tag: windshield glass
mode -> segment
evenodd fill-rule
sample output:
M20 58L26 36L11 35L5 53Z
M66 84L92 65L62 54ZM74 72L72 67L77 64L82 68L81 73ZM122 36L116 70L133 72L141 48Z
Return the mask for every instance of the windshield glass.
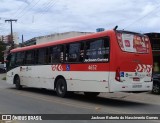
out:
M123 51L135 53L149 53L149 40L147 36L143 35L134 34L130 33L124 33L118 32L117 35L118 42L120 47Z

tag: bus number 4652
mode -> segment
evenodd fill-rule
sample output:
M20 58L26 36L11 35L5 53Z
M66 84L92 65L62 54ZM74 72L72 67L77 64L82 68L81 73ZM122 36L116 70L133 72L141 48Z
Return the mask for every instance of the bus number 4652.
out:
M88 71L89 70L95 71L94 70L96 71L97 69L97 65L89 65L88 67Z

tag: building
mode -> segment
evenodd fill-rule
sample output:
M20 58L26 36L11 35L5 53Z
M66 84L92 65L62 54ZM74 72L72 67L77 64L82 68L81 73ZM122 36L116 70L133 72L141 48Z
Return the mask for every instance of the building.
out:
M49 35L37 37L33 38L29 40L28 40L22 44L20 45L25 46L33 45L38 44L39 44L52 41L65 39L68 38L79 36L84 35L91 34L94 32L82 32L70 31L72 32L57 33Z
M12 41L10 33L9 35L0 35L0 41L4 42L4 43L9 45L9 43L10 45ZM14 32L13 35L13 40L14 44L19 45L19 39L18 41L19 37L18 39L18 33Z
M38 38L34 37L36 38L33 38L24 42L20 44L21 47L25 46L36 45L36 39Z
M18 33L14 32L13 34L13 38L14 44L20 45L19 44L19 40Z
M72 32L58 33L53 34L45 36L37 37L36 44L38 44L52 41L64 39L78 36L90 34L93 32L80 32L72 31Z
M11 48L15 47L13 48L18 47L19 43L18 33L14 32L13 35L13 43L12 40L10 33L9 35L0 35L0 41L3 42L4 47L5 45L5 50L1 51L3 52L3 56L0 57L3 57L4 60L2 61L6 61L6 59L11 49ZM13 44L14 41L14 46Z

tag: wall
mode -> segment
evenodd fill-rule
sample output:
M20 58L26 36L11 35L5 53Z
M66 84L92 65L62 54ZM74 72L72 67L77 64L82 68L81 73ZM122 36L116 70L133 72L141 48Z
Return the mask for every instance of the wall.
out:
M91 34L94 32L76 32L74 31L72 32L58 33L50 35L38 37L36 37L36 44L38 44L52 41L64 39L74 37L84 35Z

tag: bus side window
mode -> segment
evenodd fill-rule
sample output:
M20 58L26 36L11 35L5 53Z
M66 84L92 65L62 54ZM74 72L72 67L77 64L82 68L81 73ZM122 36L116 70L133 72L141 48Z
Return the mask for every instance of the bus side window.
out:
M9 54L6 59L7 60L6 65L6 69L7 71L11 69L10 68L11 56L13 55Z
M48 63L51 64L51 58L52 48L50 46L48 49Z
M81 46L81 44L83 43L77 42L79 43L75 43L67 44L66 47L66 60L65 58L66 62L81 62L83 59L83 49L81 49L82 44Z
M24 52L18 52L16 56L16 65L18 65L19 66L24 64L25 54Z
M109 53L110 49L109 44L109 38L99 38L101 39L96 39L91 41L87 41L86 44L86 51L85 58L84 62L106 62L104 61L108 62L109 60Z
M55 46L51 47L49 53L50 51L49 55L49 59L50 63L62 63L63 61L63 51L64 49L62 45L58 45L60 46Z
M33 50L31 51L26 51L26 59L25 63L28 64L34 64L34 51Z
M15 67L15 63L16 55L15 53L12 53L10 57L9 68L10 69Z
M79 62L83 62L84 60L84 42L81 42L81 44L79 56Z
M37 56L38 54L37 64L47 64L47 55L46 48L42 48L44 49L40 49L36 50L38 51L38 53Z

